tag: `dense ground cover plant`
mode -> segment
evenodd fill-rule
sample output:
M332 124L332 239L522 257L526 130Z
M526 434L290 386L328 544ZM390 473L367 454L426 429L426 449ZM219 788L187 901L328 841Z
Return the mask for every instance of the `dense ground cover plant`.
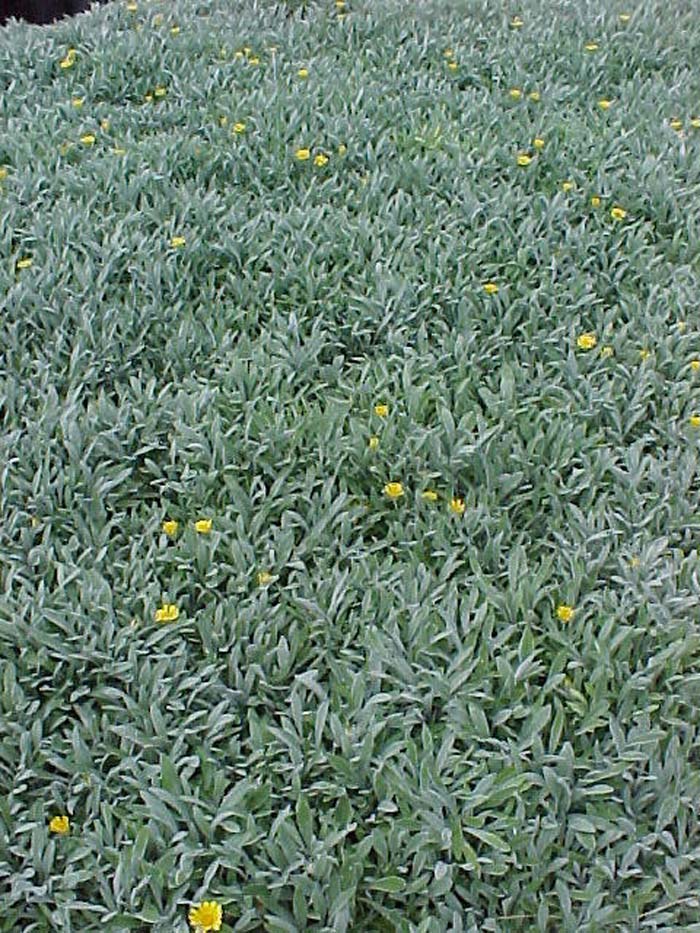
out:
M516 931L696 929L700 884L698 452L700 440L700 342L697 304L700 157L699 22L691 5L529 2L521 8L489 1L288 3L117 2L44 30L19 24L0 32L0 445L0 930Z

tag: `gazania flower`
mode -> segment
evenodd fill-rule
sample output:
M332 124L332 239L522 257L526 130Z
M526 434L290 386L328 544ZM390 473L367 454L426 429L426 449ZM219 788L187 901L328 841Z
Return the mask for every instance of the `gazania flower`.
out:
M340 144L337 151L340 156L344 156L347 152L347 148L345 144Z
M31 267L33 263L33 259L29 257L25 257L18 260L16 265L17 269L26 269Z
M640 358L643 361L647 360L651 355L651 351L645 348L641 348L639 352Z
M519 153L516 160L518 165L524 167L529 165L532 161L532 156L526 153Z
M591 332L586 332L577 337L577 345L579 349L586 350L592 349L596 346L597 340L595 333Z
M598 101L598 105L601 109L605 111L609 109L612 105L612 101L608 99L602 99Z
M610 213L613 220L623 220L626 216L626 212L622 207L616 206L611 209Z
M612 357L614 352L613 347L609 345L604 345L606 346L601 347L601 357L608 358Z
M489 295L494 295L498 293L499 289L498 284L492 282L488 282L483 285L484 291Z
M92 134L85 134L80 137L81 144L82 143L85 145L92 145L96 142L96 137Z
M73 107L77 109L81 108L84 104L85 97L74 97L71 101Z
M259 57L252 57L248 59L248 63L251 65L256 66L260 64L260 60Z
M240 134L244 133L246 128L246 124L242 122L236 122L233 127L233 132L236 134Z
M368 445L370 450L376 450L379 446L380 440L378 436L374 435L369 438Z
M449 505L450 511L455 514L460 515L464 514L466 506L463 498L454 497L450 500Z
M631 14L627 13L620 13L619 16L619 20L623 23L628 23L631 17Z
M314 158L314 164L318 167L322 167L326 165L329 161L328 156L322 153L318 153Z
M195 530L200 534L209 534L212 529L212 519L201 519L195 522Z
M179 524L176 520L165 520L162 524L162 529L164 533L170 537L174 537L177 533Z
M402 483L398 482L390 482L384 485L384 493L391 499L398 499L404 495L404 489Z
M528 94L528 98L533 102L539 102L541 97L540 93L537 91L533 91Z
M673 130L677 131L681 130L683 125L680 119L675 118L670 121L670 126Z
M188 916L189 922L194 929L195 933L215 933L221 929L223 913L221 905L216 901L206 901L194 906L190 909Z
M389 409L387 404L379 403L374 406L374 412L380 417L387 417Z
M111 151L115 154L118 155L124 155L126 154L126 150L124 148L118 147L113 147Z
M690 363L690 367L693 372L700 372L700 360L698 359L693 359Z
M574 612L573 607L563 604L558 605L556 610L558 619L563 622L569 622L573 618Z
M591 199L591 206L594 208L599 208L601 205L601 198L598 196L592 196Z
M307 68L300 68L297 73L299 78L304 79L308 78L309 72Z
M100 128L105 132L109 131L111 124L110 125L110 120L105 118L101 120L100 124Z
M421 494L421 498L426 501L434 502L438 500L438 494L435 490L429 489L425 489Z
M157 86L154 91L154 97L161 98L167 95L167 88L163 86Z
M178 35L180 32L180 27L176 25L175 25L171 27L170 31L172 35Z
M516 29L522 28L524 21L518 16L514 16L510 23L511 28Z
M518 88L512 88L509 92L510 98L514 100L520 100L522 97L522 91Z
M257 575L257 582L259 586L265 586L272 582L273 578L272 574L267 571L260 571Z
M163 604L162 608L157 609L154 616L156 622L163 623L171 622L177 620L179 616L179 608L174 604Z
M307 161L310 157L310 150L307 148L300 148L296 150L295 155L296 159L300 161Z
M70 825L69 817L66 815L59 815L52 818L49 823L49 830L54 833L61 835L65 835L69 833Z
M452 48L447 48L443 53L445 58L450 59L454 58L454 52Z
M585 45L585 50L591 52L598 50L599 46L596 42L590 42Z
M533 145L535 149L540 150L544 148L545 144L545 140L540 137L536 137L533 141Z
M700 129L700 118L692 117L690 121L691 126L695 129Z
M448 62L448 68L452 71L456 71L458 68L458 63L455 61L452 61Z
M8 176L8 170L5 166L0 166L0 181L1 181L5 180Z
M696 414L690 415L689 421L690 425L694 428L700 428L700 415Z
M185 237L181 236L173 236L170 241L170 245L174 248L179 248L183 247L186 243Z
M570 192L574 187L574 183L570 181L564 181L562 184L562 190L566 193Z

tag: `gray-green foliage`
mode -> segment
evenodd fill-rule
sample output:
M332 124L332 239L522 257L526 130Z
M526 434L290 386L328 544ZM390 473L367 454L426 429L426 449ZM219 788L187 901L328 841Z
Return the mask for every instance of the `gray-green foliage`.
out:
M181 0L108 6L44 30L17 24L0 32L0 266L1 563L0 619L0 930L185 930L188 905L204 898L223 902L225 930L490 931L695 930L700 884L698 457L700 398L698 292L699 157L700 21L691 6L647 2L621 22L617 3L532 1L520 12L500 3L376 0L298 4ZM179 606L179 620L159 626L153 613L164 601ZM51 816L70 815L70 836L49 833ZM405 496L391 503L382 491L388 481L402 482ZM174 540L160 530L164 518L181 523ZM590 330L598 345L581 351L576 338ZM555 614L560 602L576 609L566 625ZM210 536L192 527L201 516L213 518ZM466 500L463 517L449 511L452 496ZM527 168L515 164L521 150L536 156Z

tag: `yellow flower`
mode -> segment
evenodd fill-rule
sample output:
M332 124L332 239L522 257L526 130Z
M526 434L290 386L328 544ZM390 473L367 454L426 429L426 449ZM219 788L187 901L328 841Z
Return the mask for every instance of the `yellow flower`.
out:
M250 47L245 47L243 48L243 52L247 57L252 52L252 48Z
M325 166L329 160L325 154L319 153L314 158L314 165L321 167Z
M0 181L1 181L5 180L8 176L8 171L6 167L2 166L0 166Z
M297 73L299 78L304 79L308 78L309 72L307 68L300 68Z
M494 295L498 293L500 287L496 283L492 282L486 282L483 287L484 291L489 295Z
M434 490L428 489L423 491L421 495L422 499L426 501L434 502L438 500L438 493Z
M170 31L172 35L178 35L180 31L180 27L176 25L172 27Z
M92 134L85 134L80 137L80 141L85 145L92 145L96 142L96 137Z
M682 120L675 118L670 121L670 127L674 130L679 132L682 128Z
M454 58L454 52L452 48L447 48L443 53L445 58L450 59Z
M613 101L606 99L601 99L598 103L599 107L604 111L609 109L612 105Z
M178 248L183 247L186 243L185 237L181 236L173 236L170 241L170 245L174 248Z
M639 352L641 360L643 361L647 360L650 356L651 355L651 351L645 348L639 350Z
M73 107L77 109L81 108L84 103L84 97L74 97L71 102Z
M381 417L387 417L389 409L387 404L379 403L374 406L374 413Z
M196 521L194 526L197 533L204 534L209 534L212 529L212 519L201 519Z
M372 451L378 449L380 441L379 436L374 435L369 438L368 446Z
M517 164L520 166L528 166L532 160L532 156L526 153L519 153L517 156Z
M162 529L165 534L171 537L173 537L177 534L179 523L175 520L167 520L162 523Z
M518 29L523 27L524 21L518 16L514 16L510 24L511 28Z
M234 133L239 134L244 133L246 128L246 124L241 122L234 123L233 129Z
M54 833L61 835L68 834L70 829L70 823L68 815L61 815L59 816L54 816L49 823L49 830Z
M273 577L268 571L260 571L257 575L257 582L259 586L266 586L272 581Z
M586 51L592 52L598 50L599 46L597 43L593 42L588 42L585 46Z
M641 560L638 556L634 556L629 560L630 567L634 569L638 568L641 564Z
M449 507L453 513L458 515L462 515L465 511L466 506L463 498L454 497L450 500Z
M75 62L75 56L68 55L66 58L62 59L59 63L60 68L67 69L73 66Z
M601 198L598 196L592 196L591 199L591 206L594 208L599 208L601 205Z
M577 337L577 346L583 350L589 350L595 347L597 343L597 338L594 332L586 332Z
M529 99L534 102L539 102L540 100L540 93L537 91L533 91L528 94Z
M458 68L458 63L454 61L450 61L449 63L448 61L448 68L453 71L456 71Z
M540 137L536 137L533 141L533 145L535 149L540 150L544 148L545 144L545 140Z
M111 151L115 154L120 155L124 155L126 154L126 150L120 147L113 147Z
M154 617L156 622L162 623L176 621L179 616L179 610L177 606L173 604L166 604L164 603L162 607L156 610Z
M690 425L694 428L700 428L700 415L696 414L690 416L689 421Z
M144 102L148 103L152 102L153 98L153 96L151 93L147 93L144 98Z
M609 345L606 345L601 348L601 356L604 358L608 358L612 357L614 352L613 347Z
M397 499L404 495L404 491L402 483L398 482L390 482L384 485L384 493L391 499Z
M616 206L611 209L611 217L616 220L623 220L626 216L626 212L622 207Z
M33 259L29 257L25 257L17 261L17 269L26 269L31 267L33 263Z
M676 326L679 331L679 332L683 333L686 329L687 325L685 321L678 321Z
M620 15L619 13L619 18L622 23L628 23L631 17L631 14L627 13L621 13Z
M564 181L562 184L562 189L564 192L568 192L574 189L574 183L570 181Z
M218 120L219 124L222 128L226 126L228 121L228 117L224 115L221 115Z
M690 121L691 126L696 129L700 129L700 118L691 118Z
M693 372L699 372L700 370L700 360L698 359L693 359L690 363L690 367Z
M217 901L206 901L192 907L189 912L188 917L190 925L194 928L195 933L207 933L220 931L222 922L222 907Z
M102 119L100 125L101 129L105 132L109 131L111 125L109 119Z
M517 88L512 88L509 92L509 96L514 100L520 100L522 96L522 91Z
M128 2L126 6L127 11L132 12L136 12L138 8L137 3L133 2Z
M560 621L565 622L569 622L572 618L574 614L574 610L571 606L563 604L557 605L557 616Z
M260 60L259 57L252 57L248 59L248 63L255 66L260 64Z
M157 86L154 91L154 97L161 98L167 95L167 88L163 86Z
M338 153L341 157L347 153L347 148L345 144L340 144L338 147Z
M301 148L296 150L295 157L300 161L307 161L310 157L310 150L307 148Z

